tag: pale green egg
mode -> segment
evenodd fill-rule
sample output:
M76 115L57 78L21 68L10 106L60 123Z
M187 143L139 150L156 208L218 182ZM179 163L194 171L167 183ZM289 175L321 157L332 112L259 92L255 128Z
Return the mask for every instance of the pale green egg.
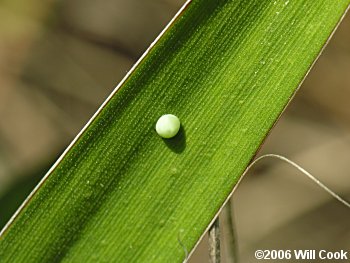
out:
M159 118L156 124L156 131L158 134L160 136L164 138L171 138L175 136L179 131L181 125L180 122L179 118L177 116L170 114L165 114Z

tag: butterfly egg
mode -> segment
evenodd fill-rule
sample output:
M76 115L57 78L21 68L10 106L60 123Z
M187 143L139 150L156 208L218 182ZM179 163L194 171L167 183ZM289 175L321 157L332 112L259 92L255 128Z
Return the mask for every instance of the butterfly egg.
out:
M180 128L180 121L178 117L174 115L170 114L165 114L159 118L156 124L156 131L158 134L160 136L164 138L171 138L175 136L178 132Z

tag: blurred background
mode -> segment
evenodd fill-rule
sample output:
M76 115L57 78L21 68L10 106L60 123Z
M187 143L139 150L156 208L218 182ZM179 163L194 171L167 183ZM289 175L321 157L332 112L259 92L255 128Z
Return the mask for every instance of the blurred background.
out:
M36 184L147 47L181 6L185 0L107 0L103 1L81 0L0 0L0 218L0 229ZM259 249L327 249L331 250L350 249L350 211L293 168L277 160L267 159L259 163L248 173L231 200L231 209L226 209L221 221L223 236L223 262L230 262L229 228L227 211L231 211L236 235L237 255L241 262L254 262L254 250ZM323 182L345 198L350 201L350 175L348 171L350 160L350 17L347 16L302 86L299 92L266 141L259 154L276 153L283 155L296 162L315 175ZM207 242L205 237L189 262L204 262L208 261Z

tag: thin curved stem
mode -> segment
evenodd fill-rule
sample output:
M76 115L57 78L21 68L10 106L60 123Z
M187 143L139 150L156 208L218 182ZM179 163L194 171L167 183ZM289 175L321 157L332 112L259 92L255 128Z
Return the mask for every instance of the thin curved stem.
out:
M250 170L252 166L253 166L262 159L270 157L271 158L275 158L283 161L291 165L297 169L303 174L305 175L315 183L321 188L329 194L347 207L350 208L350 203L345 200L329 188L314 176L307 171L303 168L294 162L283 156L275 154L266 154L264 155L259 157L252 162L248 167L246 171L246 172Z

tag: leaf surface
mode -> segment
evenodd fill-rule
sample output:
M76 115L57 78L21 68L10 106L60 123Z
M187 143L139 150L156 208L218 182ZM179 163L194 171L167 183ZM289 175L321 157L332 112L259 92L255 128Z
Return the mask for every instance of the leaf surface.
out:
M189 250L193 248L228 196L266 136L288 103L347 8L350 0L290 0L282 1L252 0L194 0L188 2L166 30L115 91L50 171L16 216L2 232L0 239L0 259L4 262L180 262L186 257L181 243ZM175 138L166 140L159 137L154 129L157 118L166 113L174 114L180 118L182 125L180 132Z

